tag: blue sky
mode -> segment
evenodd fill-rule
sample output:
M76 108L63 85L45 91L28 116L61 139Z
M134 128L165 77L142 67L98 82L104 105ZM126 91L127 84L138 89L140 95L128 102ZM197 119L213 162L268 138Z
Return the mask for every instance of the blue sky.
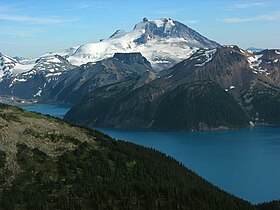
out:
M187 25L205 36L222 44L235 44L243 48L247 48L251 46L265 48L280 48L280 0L274 0L191 0L93 0L89 1L65 0L1 0L0 9L0 52L13 56L16 55L30 57L38 56L50 51L57 51L74 46L98 41L108 37L118 29L123 29L130 32L135 24L141 21L144 16L150 19L157 19L163 17L171 18L179 21Z

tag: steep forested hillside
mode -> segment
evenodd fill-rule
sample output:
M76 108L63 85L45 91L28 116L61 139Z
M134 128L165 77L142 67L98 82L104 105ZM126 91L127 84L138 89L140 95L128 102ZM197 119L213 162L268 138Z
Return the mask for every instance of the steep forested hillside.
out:
M173 209L238 210L255 209L249 203L220 190L190 171L173 159L159 152L130 143L115 140L97 131L93 131L70 125L58 119L29 112L13 107L1 105L0 110L1 133L0 150L0 209L6 210L13 209Z
M113 85L98 89L89 94L66 114L65 119L69 121L83 125L101 127L126 127L149 128L157 130L168 130L179 131L202 130L225 129L239 128L249 126L249 118L247 114L233 97L219 86L213 82L199 81L198 82L183 84L174 89L166 90L160 86L151 84L137 89L132 89L131 86Z
M267 202L257 205L257 208L260 210L280 210L280 200L274 200L276 201Z
M247 112L251 114L252 121L259 123L265 123L279 125L280 123L280 89L267 83L261 81L257 81L252 83L249 89L245 91L242 97L244 107L249 111Z
M176 89L169 93L159 106L154 118L152 129L177 130L203 130L216 129L239 128L248 126L249 117L234 99L231 95L227 93L216 84L211 82L196 82L198 83L185 84L177 87Z

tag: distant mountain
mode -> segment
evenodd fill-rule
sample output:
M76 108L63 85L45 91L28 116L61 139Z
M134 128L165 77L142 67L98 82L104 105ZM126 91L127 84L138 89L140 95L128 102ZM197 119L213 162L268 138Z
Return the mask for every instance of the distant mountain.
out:
M153 72L150 62L139 53L117 53L112 57L95 63L91 63L85 64L81 66L58 77L57 81L46 86L42 95L41 100L48 102L70 103L74 103L78 101L86 94L95 89L99 87L124 81L129 80L134 80L135 82L141 78L143 79L146 72ZM142 82L144 84L151 79L147 78Z
M168 78L166 85L174 83L174 81L181 81L181 83L191 81L208 80L213 81L218 84L224 89L236 97L236 99L240 99L243 90L247 88L253 80L261 80L276 87L280 87L279 78L280 69L279 65L280 53L276 50L265 50L258 53L252 54L245 50L240 49L239 47L232 45L230 46L226 46L218 47L217 49L209 50L202 49L196 52L192 57L181 62L168 70L164 71L164 75Z
M199 81L203 80L208 81L213 81L218 84L225 90L228 91L237 97L240 97L241 91L255 76L252 70L249 65L248 60L248 56L254 56L236 46L225 46L210 50L205 49L201 49L197 51L194 55L187 59L179 63L170 69L166 74L167 79L164 86L173 85L179 82L181 83Z
M125 32L124 30L118 30L108 39L104 39L98 43L87 44L79 46L75 52L70 50L67 56L68 61L75 65L80 65L89 62L94 62L111 57L116 53L139 52L150 61L153 67L157 70L161 70L172 66L176 63L190 56L199 48L214 48L220 45L219 44L206 38L180 22L170 19L149 20L144 18L140 23L136 24L133 30L129 32ZM65 51L60 54L65 56Z
M272 80L273 80L272 84L278 87L280 86L280 50L275 49L271 49L269 50L264 50L260 52L256 52L255 55L255 57L251 66L254 70L253 72L257 74L261 74L266 75Z
M23 57L19 56L14 56L13 59L18 60L16 61L25 63L31 60L28 58Z
M177 21L170 19L165 18L157 20L149 20L145 17L141 22L135 25L134 30L143 30L143 32L140 37L134 40L135 43L140 44L146 44L150 39L161 38L181 38L188 41L189 43L189 47L206 48L206 47L210 48L214 48L220 45L210 40L183 24Z
M4 80L2 79L25 71L26 71L32 68L34 66L32 65L24 65L22 64L17 60L13 58L3 54L0 51L0 81Z
M266 49L261 48L249 47L251 48L247 48L247 51L251 53L259 52L264 50Z
M43 90L46 86L54 83L58 78L58 76L74 68L66 59L61 56L57 55L48 56L42 57L36 60L37 61L32 61L28 64L23 64L13 60L10 61L8 67L3 68L6 72L2 79L0 83L0 89L1 95L10 95L26 99L35 99L41 96Z
M132 31L126 32L123 30L118 30L108 38L99 42L72 47L61 52L49 52L36 59L26 59L19 57L13 58L0 54L0 84L0 89L1 95L15 96L20 98L38 100L43 93L45 88L55 85L53 81L59 81L58 76L62 77L67 71L82 65L86 65L90 66L101 61L112 58L130 65L129 62L136 62L131 59L138 59L137 54L145 60L139 60L134 64L139 74L152 69L157 71L171 67L180 61L189 57L200 48L216 48L219 44L206 38L180 22L170 19L149 20L144 18L140 23L136 24ZM126 53L134 56L129 59L126 54L125 61L121 56ZM90 86L96 86L92 82ZM63 84L64 88L69 84ZM70 77L68 73L65 77Z
M165 72L165 75L140 88L135 88L135 86L113 85L96 90L86 96L75 106L69 111L65 117L69 121L89 126L130 127L136 127L169 130L198 130L221 129L244 127L249 126L249 121L273 123L280 119L278 113L280 109L277 101L279 92L278 75L280 71L279 66L277 66L279 52L275 50L264 51L257 55L252 54L235 46L223 46L216 49L203 49L199 50L189 58L179 63ZM269 114L263 105L259 106L260 102L269 103L274 107ZM274 88L275 97L270 97L271 93L270 88ZM255 117L257 113L262 115L262 119ZM254 84L264 84L258 89ZM256 96L262 93L262 99ZM267 97L272 99L265 102Z

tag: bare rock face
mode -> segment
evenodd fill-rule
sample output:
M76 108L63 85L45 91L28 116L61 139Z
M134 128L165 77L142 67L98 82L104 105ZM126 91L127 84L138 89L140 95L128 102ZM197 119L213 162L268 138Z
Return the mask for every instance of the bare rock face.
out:
M152 67L149 61L144 57L143 57L141 53L137 52L138 53L115 53L113 57L113 59L115 59L127 64L132 65L139 65L139 67L144 66L141 68L145 68L146 66L146 70L151 70L152 68ZM136 69L139 73L143 73L140 70Z

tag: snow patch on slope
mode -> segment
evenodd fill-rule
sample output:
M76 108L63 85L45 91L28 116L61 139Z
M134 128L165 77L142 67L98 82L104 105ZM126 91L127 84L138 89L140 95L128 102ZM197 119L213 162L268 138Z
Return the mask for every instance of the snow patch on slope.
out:
M260 54L256 55L248 56L247 59L248 62L250 67L253 71L253 73L258 74L258 73L268 75L270 74L267 69L265 69L260 66L262 62L262 61L261 57L262 59L263 54Z
M262 60L260 58L264 55L262 54L258 54L260 55L249 56L247 59L250 65L250 68L255 69L253 68L259 67L260 63L261 65Z
M50 73L45 76L48 77L58 76L62 74L62 72L59 72L55 73Z
M192 57L191 60L196 59L196 61L200 62L201 63L196 63L195 66L197 67L201 67L205 65L207 63L212 60L214 56L217 51L217 49L213 49L209 50L199 50L198 53L199 55Z
M41 97L42 89L38 89L40 90L33 96L36 97Z

